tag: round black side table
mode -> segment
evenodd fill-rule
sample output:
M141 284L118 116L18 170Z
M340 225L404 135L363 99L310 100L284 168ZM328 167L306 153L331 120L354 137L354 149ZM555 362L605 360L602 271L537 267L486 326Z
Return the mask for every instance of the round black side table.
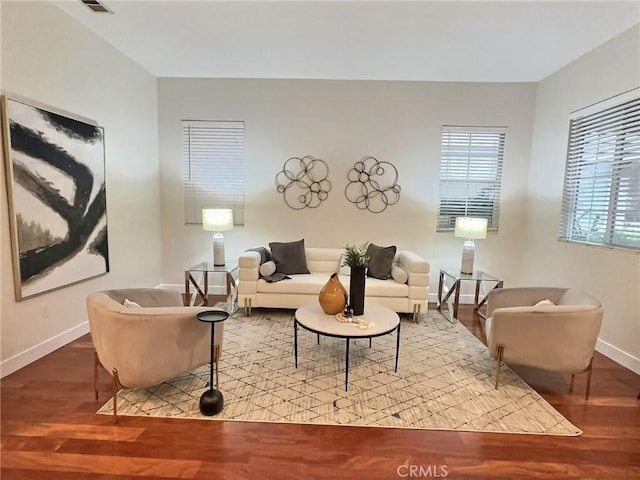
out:
M215 323L221 322L227 319L229 315L227 312L215 310L197 313L197 320L211 324L211 341L210 364L210 376L209 389L203 393L200 399L199 406L200 411L203 415L210 416L215 415L222 411L224 404L224 399L222 393L216 388L214 388L213 379L214 371L215 327Z

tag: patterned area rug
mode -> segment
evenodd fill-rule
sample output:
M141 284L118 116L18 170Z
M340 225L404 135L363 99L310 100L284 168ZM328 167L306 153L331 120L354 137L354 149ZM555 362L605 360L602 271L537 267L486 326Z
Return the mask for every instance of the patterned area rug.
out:
M315 335L303 329L298 330L298 369L294 366L293 343L293 311L254 309L252 317L245 317L241 309L226 321L220 369L220 387L226 405L221 413L210 418L199 413L199 398L207 387L209 369L205 366L160 385L140 390L123 389L118 394L118 411L120 415L188 418L192 419L345 425L575 436L583 433L568 421L505 365L501 371L501 387L494 390L495 361L489 356L488 349L457 321L453 325L436 312L427 312L417 324L403 317L398 372L394 372L396 333L373 339L371 348L368 340L352 340L350 348L349 389L345 392L345 340L320 336L319 346ZM112 414L111 399L97 413Z

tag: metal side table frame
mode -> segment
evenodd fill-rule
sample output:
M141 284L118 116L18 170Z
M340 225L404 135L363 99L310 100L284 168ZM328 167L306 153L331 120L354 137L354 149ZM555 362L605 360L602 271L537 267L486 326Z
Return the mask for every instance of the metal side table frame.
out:
M481 318L486 319L486 316L479 311L485 304L487 300L488 294L480 298L480 291L482 282L492 282L494 285L491 290L503 287L504 281L497 277L482 271L475 271L471 274L464 274L451 268L441 268L439 275L437 308L447 320L453 323L458 316L459 301L461 286L463 281L475 281L474 310ZM442 309L443 304L447 302L453 294L453 312L450 311L448 316ZM454 282L447 291L443 293L443 288L445 284L445 277L451 278Z
M209 273L220 273L225 275L225 291L227 299L227 312L232 315L237 308L233 296L233 292L237 290L237 285L233 275L238 269L238 265L229 263L222 266L214 266L211 261L203 262L185 270L185 305L196 305L198 300L202 301L201 305L208 306ZM195 290L192 294L191 290L191 285Z

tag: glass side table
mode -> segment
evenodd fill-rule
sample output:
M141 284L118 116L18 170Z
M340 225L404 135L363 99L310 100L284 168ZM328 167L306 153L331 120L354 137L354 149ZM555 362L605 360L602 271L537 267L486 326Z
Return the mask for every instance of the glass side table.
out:
M234 274L238 269L237 263L228 262L222 266L214 266L212 261L202 262L185 270L185 305L193 305L197 304L198 300L202 301L201 305L208 306L209 282L209 274L224 274L225 278L225 294L227 298L227 312L232 315L237 308L235 299L237 298L237 286ZM190 292L193 285L194 291Z
M475 281L474 312L484 319L487 317L479 311L486 302L488 293L480 299L480 291L482 282L488 282L493 285L491 289L502 288L504 284L503 280L497 277L482 271L475 271L471 274L464 274L459 271L459 268L441 268L439 275L437 308L452 324L458 315L459 300L461 287L463 281ZM447 302L453 294L453 299L452 312L450 308L447 315L442 309L443 304ZM453 283L446 292L443 292L447 278L451 279Z

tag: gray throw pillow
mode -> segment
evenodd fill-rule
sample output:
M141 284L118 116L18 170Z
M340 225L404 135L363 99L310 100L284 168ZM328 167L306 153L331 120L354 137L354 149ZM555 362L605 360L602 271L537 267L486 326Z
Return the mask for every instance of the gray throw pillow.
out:
M309 274L308 266L307 268L304 242L304 238L294 242L271 242L269 245L271 252L271 259L276 263L276 272L287 275L292 274Z
M367 248L366 254L372 258L371 262L368 268L367 276L380 279L387 279L391 277L391 270L393 265L393 261L396 253L396 246L382 247L376 245L372 243L370 243Z

